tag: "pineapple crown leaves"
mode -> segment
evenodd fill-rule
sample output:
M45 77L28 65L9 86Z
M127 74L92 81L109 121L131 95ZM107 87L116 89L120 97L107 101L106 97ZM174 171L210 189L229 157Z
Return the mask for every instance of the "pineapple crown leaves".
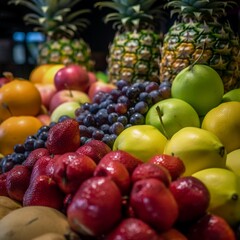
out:
M39 31L43 33L51 38L64 36L69 37L73 37L79 30L83 30L89 23L88 19L82 17L83 14L91 12L89 9L81 9L72 13L72 7L73 7L82 0L73 0L69 1L63 0L9 0L8 4L22 5L26 7L32 11L32 13L29 13L24 16L24 20L26 24L30 24L35 26L34 29L35 31Z
M164 4L152 7L158 1L154 0L114 0L110 1L105 1L97 2L94 6L100 8L107 7L112 9L117 12L107 14L103 21L106 23L112 21L114 22L113 27L123 26L127 29L134 29L139 28L140 25L144 23L152 26L155 20L164 16L165 12L163 10L163 5Z
M165 8L172 8L171 13L171 17L175 14L179 14L183 19L192 18L199 20L209 18L218 18L227 14L225 8L228 7L233 7L234 5L238 5L236 1L232 1L226 0L228 1L218 0L168 0L168 3L165 4Z

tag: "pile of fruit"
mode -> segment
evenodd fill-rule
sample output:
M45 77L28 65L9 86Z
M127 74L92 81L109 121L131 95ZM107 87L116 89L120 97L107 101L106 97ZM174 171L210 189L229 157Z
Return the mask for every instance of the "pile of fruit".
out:
M106 1L96 3L96 7L108 7L118 12L106 15L105 22L114 21L119 30L110 48L107 73L95 72L89 47L82 39L76 40L77 28L86 27L87 20L78 17L89 10L83 9L71 14L71 9L78 1L39 1L9 0L10 3L23 4L35 12L26 15L25 22L35 24L47 36L47 40L39 50L39 63L32 71L28 79L22 79L5 72L0 80L0 239L9 240L61 240L89 239L100 240L231 240L240 239L240 87L240 43L228 23L219 19L228 7L236 5L234 1L169 1L164 5L180 15L180 19L169 30L162 40L154 26L164 9L155 0L121 1Z

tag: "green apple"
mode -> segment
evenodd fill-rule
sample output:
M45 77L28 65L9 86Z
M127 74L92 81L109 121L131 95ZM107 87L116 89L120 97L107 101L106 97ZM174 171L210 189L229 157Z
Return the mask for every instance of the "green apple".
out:
M236 101L240 102L240 88L235 89L231 90L223 95L222 102Z
M148 161L151 157L157 154L162 154L165 146L167 142L167 138L155 127L151 125L135 125L130 127L129 127L122 131L118 136L115 141L113 146L113 150L121 150L125 151L139 159L143 161L144 162Z
M200 120L198 115L195 109L191 105L184 101L180 99L174 98L167 98L169 99L162 100L152 106L149 110L146 116L145 120L146 124L152 125L159 129L165 136L169 139L179 130L184 127L190 126L195 127L200 127Z
M77 102L73 101L69 102L66 102L61 104L56 108L55 108L50 117L52 123L53 122L57 122L60 117L64 115L68 116L72 118L75 118L75 112L80 106L81 105Z
M178 98L183 100L189 103L197 112L199 116L203 116L210 110L220 104L221 101L224 94L224 87L223 82L221 78L217 72L212 68L206 65L199 64L195 64L187 67L177 74L172 84L171 91L171 96L174 98Z

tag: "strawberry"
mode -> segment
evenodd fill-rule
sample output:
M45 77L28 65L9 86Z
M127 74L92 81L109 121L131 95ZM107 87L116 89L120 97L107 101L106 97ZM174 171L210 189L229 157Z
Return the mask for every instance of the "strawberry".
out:
M49 155L47 156L43 156L37 160L32 170L31 177L31 181L34 181L35 178L41 175L47 175L51 177L53 173L53 170L52 172L51 168L53 165L53 164L58 157L60 155Z
M122 150L114 150L116 151L111 151L104 156L100 161L99 164L103 164L101 163L107 160L104 159L108 159L111 161L118 161L122 163L127 169L130 175L131 175L134 169L139 165L143 163L143 162L127 152L126 152Z
M147 178L155 178L161 181L165 184L166 187L170 187L169 186L171 182L171 176L168 170L164 167L163 166L145 162L145 163L142 164L137 166L134 170L131 176L131 180L133 184L134 183L139 180Z
M59 188L56 182L50 177L46 175L39 175L32 181L31 182L23 197L23 206L38 206L36 205L51 207L60 210L62 209L65 195L64 194Z
M6 185L6 181L7 173L9 172L0 174L0 196L8 196L8 194Z
M79 152L85 155L86 155L95 161L96 164L98 164L101 159L108 153L111 152L111 148L108 145L101 141L100 140L92 139L92 140L86 143L77 149L76 152Z
M27 167L22 165L16 165L15 167L10 170L7 174L6 179L6 186L9 197L13 199L21 202L26 191L29 185L30 181L31 174L31 170Z
M74 119L69 118L61 122L59 122L55 125L49 130L48 137L46 143L46 147L52 155L53 154L62 154L67 152L71 152L76 151L78 147L79 149L80 143L80 135L79 126L78 122Z
M98 164L94 172L94 176L98 176L109 177L114 181L119 188L123 196L128 194L130 189L131 184L131 180L130 175L127 169L124 164L123 164L119 161L112 161L112 159L108 158L104 158L106 159L101 160L101 164Z
M148 163L151 163L165 167L169 172L173 181L180 177L185 171L185 166L182 160L178 157L165 154L159 154L151 157L148 161Z
M45 148L40 148L36 149L30 152L30 153L26 159L23 163L22 165L26 166L30 168L32 168L37 160L43 156L45 156L49 155L49 151Z

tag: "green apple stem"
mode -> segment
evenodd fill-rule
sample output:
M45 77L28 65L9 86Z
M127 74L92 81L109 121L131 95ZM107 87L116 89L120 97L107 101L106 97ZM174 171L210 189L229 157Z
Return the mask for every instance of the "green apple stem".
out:
M158 114L159 119L162 127L163 132L167 139L171 139L170 138L164 126L164 124L162 118L162 114L160 110L160 107L158 106L157 105L156 110Z

